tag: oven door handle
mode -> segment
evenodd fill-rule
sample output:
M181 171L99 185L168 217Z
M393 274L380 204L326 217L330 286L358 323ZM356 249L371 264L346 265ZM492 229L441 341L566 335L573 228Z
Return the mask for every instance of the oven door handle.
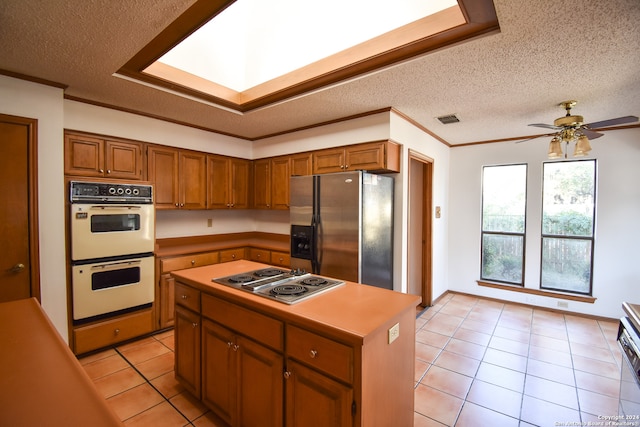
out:
M120 205L116 206L104 205L92 205L89 210L115 210L113 211L122 210L140 210L142 206L132 205Z
M129 260L127 261L117 262L101 264L98 264L91 266L91 270L99 270L116 269L120 268L124 266L130 266L137 265L141 264L141 260Z

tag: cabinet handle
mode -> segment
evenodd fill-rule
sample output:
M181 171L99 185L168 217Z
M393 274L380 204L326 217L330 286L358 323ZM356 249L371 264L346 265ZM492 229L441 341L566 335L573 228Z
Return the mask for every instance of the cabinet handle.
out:
M182 203L181 202L180 207L184 207L184 203Z
M179 204L177 203L175 203L175 207L179 207Z
M188 296L184 294L180 296L182 297L181 298L184 300L185 300L189 297Z
M196 262L195 260L191 260L191 265L194 266Z
M233 351L238 351L238 350L240 346L236 344L234 344L233 347Z
M198 324L197 322L193 322L192 325L193 328L195 328L199 325Z
M291 377L292 373L289 371L285 371L283 375L285 379L289 379Z
M116 328L114 331L114 335L117 335L115 336L119 335L120 331L120 329Z
M107 174L110 174L111 172L111 170L107 170Z
M309 354L311 358L315 359L318 355L318 352L317 351L312 349Z
M234 206L233 202L232 204L231 202L230 207L233 208Z
M228 349L229 348L231 348L233 344L232 342L227 342Z
M236 254L232 254L231 258L234 259L236 258Z
M99 169L100 174L101 173L104 173L104 170L103 169Z

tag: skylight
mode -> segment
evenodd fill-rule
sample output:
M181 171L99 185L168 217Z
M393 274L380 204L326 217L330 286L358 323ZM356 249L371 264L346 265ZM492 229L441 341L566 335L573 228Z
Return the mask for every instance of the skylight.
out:
M116 72L115 76L241 114L276 104L351 80L427 53L499 31L499 25L492 0L325 0L195 0L188 8Z
M242 92L384 34L458 4L456 0L397 0L393 2L386 0L326 0L313 2L296 0L238 0L159 59L158 62L238 92ZM153 66L148 71L153 73Z

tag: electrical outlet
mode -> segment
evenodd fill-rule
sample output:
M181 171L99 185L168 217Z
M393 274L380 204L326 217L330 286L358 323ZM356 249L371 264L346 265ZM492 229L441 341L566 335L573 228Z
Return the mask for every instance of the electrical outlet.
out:
M396 323L395 325L391 327L388 331L388 343L390 344L394 341L399 337L399 323Z
M557 304L558 307L561 308L568 308L568 302L566 301L558 301Z
M210 218L208 219L207 220L207 227L210 227L208 228L212 227L212 219Z

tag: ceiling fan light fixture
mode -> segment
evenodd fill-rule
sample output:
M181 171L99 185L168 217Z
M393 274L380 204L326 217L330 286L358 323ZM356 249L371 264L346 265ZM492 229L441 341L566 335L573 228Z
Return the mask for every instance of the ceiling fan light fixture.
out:
M588 139L585 135L581 135L578 139L576 143L573 156L575 157L579 157L586 156L591 151L591 147Z
M548 158L551 159L557 159L563 157L563 152L560 139L556 136L551 141L549 147L548 154Z

